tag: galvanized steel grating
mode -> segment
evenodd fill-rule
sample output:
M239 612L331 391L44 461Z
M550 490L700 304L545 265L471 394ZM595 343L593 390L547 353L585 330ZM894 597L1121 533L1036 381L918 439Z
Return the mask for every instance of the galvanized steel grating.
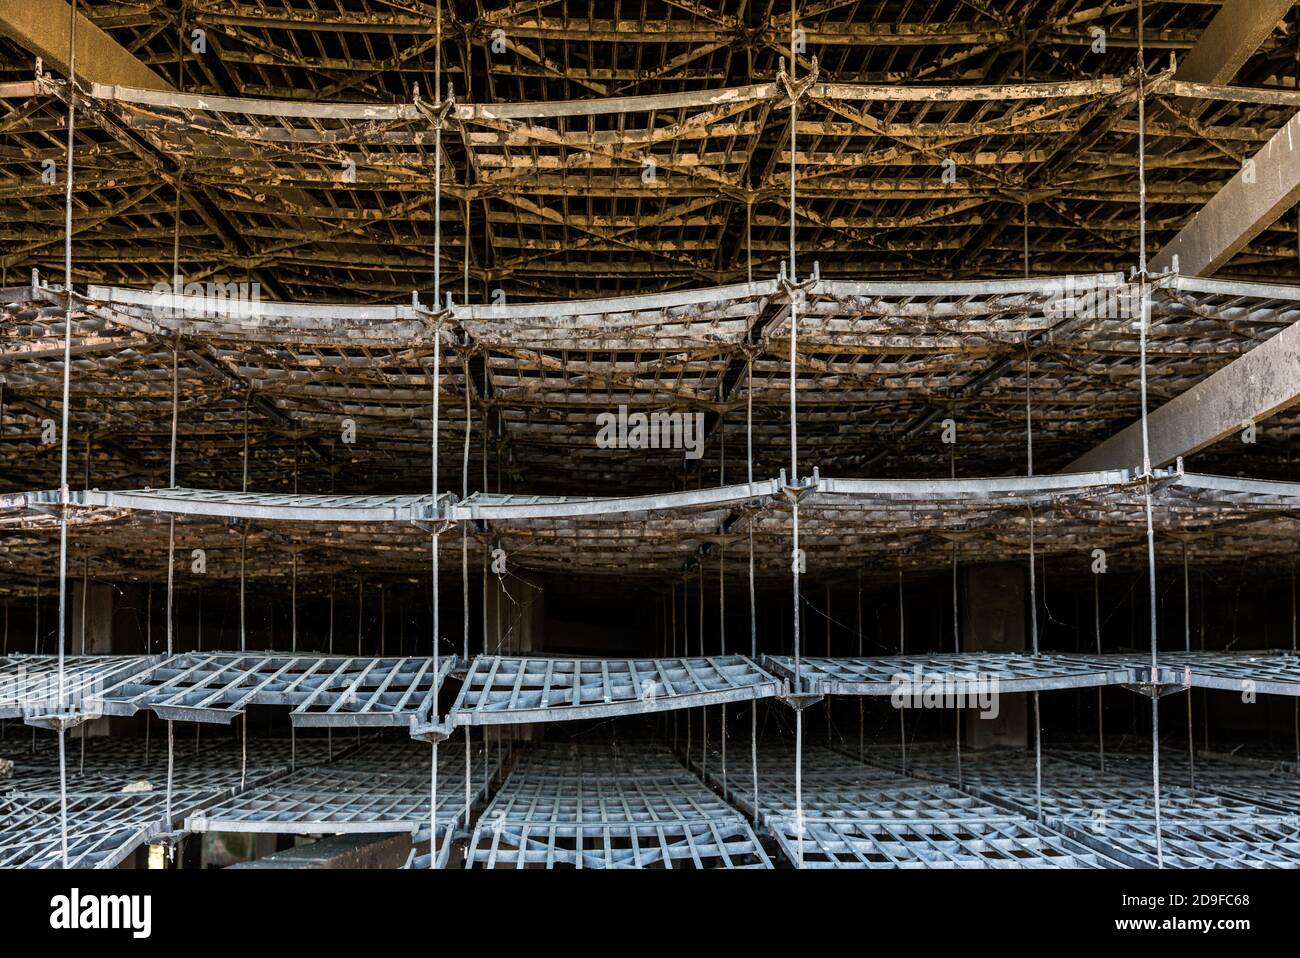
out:
M330 763L298 769L283 777L190 815L184 824L192 832L249 832L283 834L312 834L416 832L430 822L430 748L413 743L363 745ZM483 798L487 779L494 777L498 766L479 748L475 749L468 770L462 755L443 752L438 766L438 821L454 824L467 819L465 800L466 775L472 784L471 802Z
M541 658L476 656L449 717L454 725L510 724L581 719L655 712L771 697L779 693L781 684L744 655L690 658L628 659Z
M959 694L973 706L978 694L1089 687L1133 683L1137 678L1134 669L1119 663L1109 664L1101 657L1053 654L1033 655L1014 653L955 653L861 658L802 657L800 668L805 690L825 694L850 695L903 695L908 703L914 698L918 707L931 698L941 707L950 704L947 698ZM793 657L766 655L763 663L780 676L793 679L795 674Z
M63 694L60 702L58 659L56 655L12 655L0 657L0 718L15 718L61 712L70 708L94 715L102 706L102 697L105 690L117 681L157 662L161 658L123 655L101 656L88 655L68 656L64 659Z
M171 819L167 819L166 776L166 749L147 749L142 742L96 739L85 742L84 770L80 760L68 763L68 827L70 867L115 868L144 843L171 832L183 816L288 770L291 751L302 761L324 760L327 754L324 745L257 740L249 750L247 768L243 768L241 752L227 744L205 745L196 753L188 748L178 748L172 776ZM0 792L0 867L61 868L60 789L56 751L46 744L31 755L18 758L14 776Z
M712 793L659 743L632 743L625 750L596 746L538 745L526 751L476 825L468 847L467 867L508 868L542 867L547 868L771 868L771 862L743 816Z
M130 715L147 708L166 720L229 723L250 705L289 705L292 724L301 727L409 727L413 720L426 724L436 709L438 691L455 664L454 657L443 657L435 671L432 657L375 658L277 653L193 653L175 655L105 689L102 698L105 715Z
M966 869L971 868L1113 868L1119 866L1105 855L1067 837L1028 821L915 822L911 823L820 821L807 823L801 835L789 822L773 830L785 855L806 868Z

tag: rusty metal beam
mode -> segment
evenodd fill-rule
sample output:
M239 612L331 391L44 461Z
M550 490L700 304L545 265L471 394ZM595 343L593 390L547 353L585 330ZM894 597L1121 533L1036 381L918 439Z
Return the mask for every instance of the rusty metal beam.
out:
M69 46L70 6L62 0L0 0L0 33L9 37L59 71L66 74ZM169 91L173 89L170 83L157 75L129 51L84 15L76 13L76 31L78 78L83 81Z

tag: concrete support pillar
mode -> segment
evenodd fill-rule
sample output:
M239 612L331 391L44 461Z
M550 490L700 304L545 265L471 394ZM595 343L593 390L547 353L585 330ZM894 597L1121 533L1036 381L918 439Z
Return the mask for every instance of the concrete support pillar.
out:
M544 596L544 581L540 576L526 572L513 572L508 576L499 576L489 573L486 608L488 641L491 648L499 648L501 654L524 655L540 653L544 646L545 603Z
M1014 562L969 566L962 570L963 587L961 593L962 649L967 652L1008 652L1025 650L1028 645L1026 618L1027 571L1023 565ZM1023 694L999 695L999 710L996 718L982 718L975 710L966 710L965 741L973 749L996 747L1025 747L1029 744L1027 695Z
M137 622L143 619L144 590L137 585L119 586L73 578L71 597L71 627L68 636L66 650L69 655L83 655L83 606L84 610L84 653L88 655L133 654L143 650L144 636ZM91 738L110 735L110 719L105 718L84 723L74 735ZM131 720L119 720L120 725Z
M486 616L489 650L497 650L504 655L539 655L544 649L545 602L544 579L534 573L515 571L505 577L489 573L487 587ZM532 725L512 726L515 741L532 741L541 739L540 728Z
M72 595L72 622L68 648L69 654L83 654L82 638L83 632L82 613L85 608L84 649L85 654L109 654L112 650L114 595L112 585L93 582L85 583L80 579L74 579Z

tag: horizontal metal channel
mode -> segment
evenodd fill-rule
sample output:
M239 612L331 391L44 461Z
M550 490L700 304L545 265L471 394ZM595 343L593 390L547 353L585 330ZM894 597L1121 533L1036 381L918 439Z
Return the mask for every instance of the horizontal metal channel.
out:
M76 505L193 516L269 520L335 522L399 522L428 521L438 518L441 498L430 495L307 495L272 493L252 493L180 488L109 491L90 490L73 493L73 501Z
M526 519L595 517L657 512L675 512L695 508L707 508L742 503L749 500L769 498L780 491L780 479L762 481L671 493L628 497L596 498L477 493L449 508L448 515L452 520L522 520Z

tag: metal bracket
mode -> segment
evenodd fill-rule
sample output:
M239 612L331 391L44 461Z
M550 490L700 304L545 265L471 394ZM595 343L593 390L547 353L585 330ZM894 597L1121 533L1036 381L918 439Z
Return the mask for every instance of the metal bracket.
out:
M1148 698L1157 699L1176 693L1188 691L1191 686L1191 670L1188 666L1184 672L1182 682L1170 681L1170 671L1162 669L1149 669L1144 673L1139 671L1139 681L1134 683L1123 683L1122 687ZM1143 681L1140 676L1146 673L1147 679Z
M455 728L448 722L419 724L417 717L412 715L410 723L410 737L415 740L436 744L447 740Z

